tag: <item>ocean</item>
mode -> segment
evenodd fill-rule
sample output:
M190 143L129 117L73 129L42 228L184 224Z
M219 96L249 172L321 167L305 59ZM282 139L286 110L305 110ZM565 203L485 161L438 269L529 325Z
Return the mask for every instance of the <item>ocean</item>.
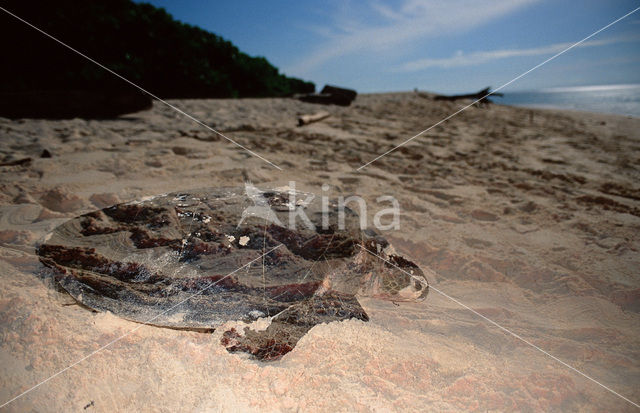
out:
M626 84L620 85L583 86L577 87L556 88L533 91L504 92L504 97L493 97L494 102L508 105L544 108L556 108L625 115L640 117L640 84Z

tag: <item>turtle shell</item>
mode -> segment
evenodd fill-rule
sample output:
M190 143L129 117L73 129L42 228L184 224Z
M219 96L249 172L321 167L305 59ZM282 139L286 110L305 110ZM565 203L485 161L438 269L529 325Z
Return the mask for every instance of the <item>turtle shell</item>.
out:
M127 319L162 326L188 328L212 328L230 320L244 320L276 314L295 302L312 297L325 278L329 269L338 270L359 251L363 234L360 230L358 215L346 208L341 226L337 204L331 203L323 222L321 199L310 194L291 191L264 191L242 188L217 188L160 195L138 202L120 204L74 218L57 227L37 252L44 264L56 270L58 283L80 303L97 310L108 311ZM300 214L294 217L296 210L304 211L309 223ZM292 217L298 220L293 226L288 225Z
M424 296L427 290L411 279L422 274L415 264L396 255L389 255L387 265L376 259L367 260L363 247L378 254L389 244L374 233L361 230L359 217L355 212L328 199L292 190L262 190L249 185L242 188L216 188L166 194L135 202L119 204L79 216L57 227L37 249L41 262L53 270L58 283L81 304L99 311L107 311L130 320L164 327L211 330L228 321L249 321L269 316L272 324L262 332L247 331L243 335L234 330L225 332L222 341L229 351L245 351L262 360L273 360L291 350L302 335L317 323L353 318L367 321L368 317L354 296L367 290L397 297L409 289L412 296Z

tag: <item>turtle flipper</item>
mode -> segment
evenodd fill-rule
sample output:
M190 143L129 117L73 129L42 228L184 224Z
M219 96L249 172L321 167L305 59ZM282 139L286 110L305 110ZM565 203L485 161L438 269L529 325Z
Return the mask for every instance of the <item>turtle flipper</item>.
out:
M368 316L360 305L355 296L341 294L333 292L329 292L323 295L314 296L309 299L291 306L274 317L268 328L261 331L252 330L246 327L243 334L238 333L235 329L225 331L220 343L225 346L229 352L248 352L254 358L264 361L276 360L293 349L301 337L317 324L354 318L364 321L368 321Z

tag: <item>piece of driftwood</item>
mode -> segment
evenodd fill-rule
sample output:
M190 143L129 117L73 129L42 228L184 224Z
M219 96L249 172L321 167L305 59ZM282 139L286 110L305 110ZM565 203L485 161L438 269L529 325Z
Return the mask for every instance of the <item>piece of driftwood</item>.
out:
M326 85L321 91L320 93L316 93L297 95L293 96L304 102L322 104L332 104L344 106L349 106L356 97L357 93L355 90L337 87L336 86Z
M349 105L357 96L357 92L355 90L338 87L330 85L325 85L321 92L321 93L325 94L329 94L333 96L337 99L340 99L345 105Z
M501 97L504 95L502 93L490 92L491 88L488 87L478 92L470 94L454 95L438 95L434 97L434 100L453 101L460 99L467 99L478 100L478 105L487 105L494 102L490 101L488 96L497 96Z
M28 157L29 158L24 158L16 160L3 162L0 162L0 166L9 166L26 165L30 164L32 160L32 158Z
M14 118L40 118L57 119L82 118L91 119L112 118L129 113L152 108L152 101L150 97L138 91L134 90L97 91L85 90L48 90L46 91L11 92L0 93L0 117Z
M324 119L330 116L330 113L325 111L321 111L313 114L308 114L302 115L298 117L298 126L302 126L311 123L319 121Z
M329 94L313 93L308 94L300 94L293 96L301 101L309 103L320 104L330 105L331 104L336 104L334 101L333 96Z

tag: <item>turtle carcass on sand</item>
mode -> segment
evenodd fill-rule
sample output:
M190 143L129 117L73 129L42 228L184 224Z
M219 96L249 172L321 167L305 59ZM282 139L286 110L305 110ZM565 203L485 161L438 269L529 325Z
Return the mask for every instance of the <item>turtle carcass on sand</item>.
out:
M161 195L139 202L120 204L77 217L59 226L37 250L41 263L53 269L58 283L79 302L95 310L111 312L126 319L159 326L194 329L213 329L228 321L239 320L250 322L262 317L271 317L271 323L265 330L255 331L247 328L242 334L233 329L223 333L222 344L231 352L244 351L261 360L273 360L292 350L299 339L316 324L353 318L367 321L368 317L355 296L371 296L397 301L425 298L429 286L417 265L397 255L384 239L371 230L361 230L358 214L344 206L341 213L338 204L302 193L289 190L262 191L249 185L245 188L214 188Z

